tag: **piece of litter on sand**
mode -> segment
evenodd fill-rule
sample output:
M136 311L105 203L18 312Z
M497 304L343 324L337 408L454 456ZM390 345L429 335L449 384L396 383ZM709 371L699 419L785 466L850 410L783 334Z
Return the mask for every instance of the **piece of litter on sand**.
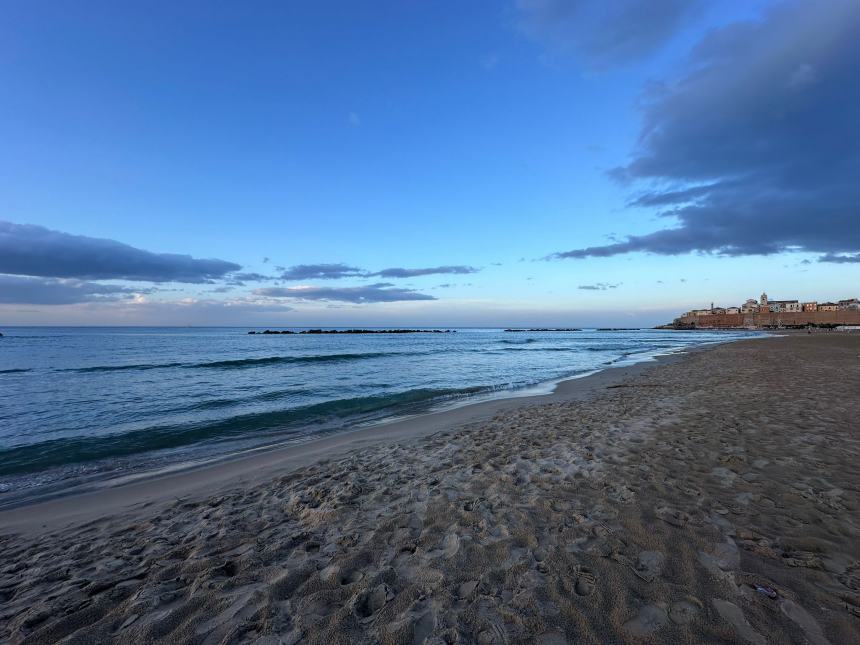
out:
M757 592L763 594L772 599L777 598L778 594L774 589L768 586L762 586L756 585L755 588Z

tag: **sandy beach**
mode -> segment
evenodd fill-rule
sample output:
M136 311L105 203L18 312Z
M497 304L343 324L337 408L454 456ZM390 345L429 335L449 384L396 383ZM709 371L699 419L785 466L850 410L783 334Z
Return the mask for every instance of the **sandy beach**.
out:
M0 512L0 642L332 643L857 643L860 634L860 334L822 333L744 340L652 364L612 370L565 384L552 396L490 402L243 458L214 466Z

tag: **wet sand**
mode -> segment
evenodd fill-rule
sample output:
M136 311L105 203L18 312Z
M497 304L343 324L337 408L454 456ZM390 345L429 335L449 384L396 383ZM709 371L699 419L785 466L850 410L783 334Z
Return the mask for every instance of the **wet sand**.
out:
M0 514L0 642L37 642L364 643L854 643L860 635L860 335L833 333L741 341L654 366L605 373L566 398L506 402L457 418L361 434L292 463L284 456L255 455L257 469L236 463L74 497Z

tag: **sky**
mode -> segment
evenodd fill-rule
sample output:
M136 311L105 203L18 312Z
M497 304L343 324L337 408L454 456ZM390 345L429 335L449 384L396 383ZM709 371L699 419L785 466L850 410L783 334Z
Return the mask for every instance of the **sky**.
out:
M616 0L511 0L497 3L325 2L12 1L4 4L0 50L0 325L493 326L647 326L664 323L690 308L738 304L765 291L776 299L829 300L860 296L860 4L854 0Z

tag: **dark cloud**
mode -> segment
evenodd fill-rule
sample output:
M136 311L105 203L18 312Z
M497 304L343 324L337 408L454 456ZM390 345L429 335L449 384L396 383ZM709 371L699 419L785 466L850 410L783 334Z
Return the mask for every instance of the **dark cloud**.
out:
M602 257L637 251L671 255L696 251L729 255L756 255L792 251L823 252L822 261L853 262L851 254L860 251L860 181L860 82L860 4L854 0L830 0L826 2L789 2L770 9L760 21L739 23L711 32L695 49L685 76L652 92L645 104L640 144L628 164L611 173L622 182L644 184L650 188L633 200L633 205L664 208L662 215L673 223L651 234L629 236L615 243L556 253L553 258Z
M819 262L836 263L860 263L860 253L858 253L847 255L840 255L829 253L819 257ZM806 260L801 263L810 263Z
M520 12L519 26L528 36L544 45L552 53L558 55L573 54L589 67L600 69L640 59L663 46L702 5L701 0L568 0L518 0L517 5Z
M466 274L475 273L480 270L470 266L456 265L410 269L397 267L389 268L374 272L341 263L328 263L324 264L297 265L285 270L281 275L280 279L289 280L335 279L358 277L407 278L440 274Z
M243 282L246 281L268 281L276 279L275 277L253 272L239 272L231 274L230 279Z
M470 274L478 272L480 270L471 266L457 265L451 265L426 268L409 269L403 268L388 268L369 275L387 278L407 278L430 275L443 274Z
M186 255L152 253L112 240L73 235L33 225L22 225L0 220L0 273L16 275L92 280L119 279L135 281L201 283L210 282L242 268L237 264L215 259L196 259Z
M254 295L276 298L289 298L299 300L331 301L357 303L367 303L430 300L437 300L434 296L420 293L414 290L394 287L389 283L378 283L359 287L291 287L281 288L275 287L256 289Z
M135 293L149 292L150 290L136 290L116 285L101 284L74 279L60 279L4 275L0 275L0 304L20 304L63 305L102 301L112 301L131 298Z
M581 285L576 288L581 290L585 290L602 291L610 289L614 289L621 285L619 283L615 284L605 283L601 283L603 282L589 285Z
M305 264L292 266L284 270L280 277L284 280L334 279L338 279L348 277L362 277L367 275L365 271L359 268L340 263L332 263L328 264Z

